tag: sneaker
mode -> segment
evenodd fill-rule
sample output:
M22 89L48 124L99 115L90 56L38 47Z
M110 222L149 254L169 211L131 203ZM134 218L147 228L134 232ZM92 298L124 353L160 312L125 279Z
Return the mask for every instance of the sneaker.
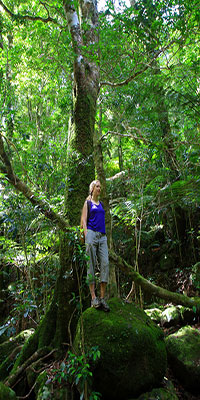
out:
M98 308L102 307L101 306L101 303L98 297L95 297L95 298L91 300L91 307Z
M109 312L110 311L110 307L109 306L103 297L102 299L101 297L100 301L101 307L105 312Z

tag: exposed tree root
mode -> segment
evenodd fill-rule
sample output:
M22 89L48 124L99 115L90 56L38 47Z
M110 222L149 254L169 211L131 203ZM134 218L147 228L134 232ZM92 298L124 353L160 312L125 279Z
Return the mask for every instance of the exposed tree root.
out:
M8 386L12 388L16 385L19 379L20 375L22 375L27 368L34 362L40 359L44 360L42 359L49 357L54 351L55 353L55 349L49 352L50 349L47 347L45 347L38 350L19 367L17 369L13 374L9 376L9 377L4 383Z
M33 385L27 395L23 396L18 396L18 398L19 400L23 400L28 399L30 395L34 389L36 385L36 380L34 384L35 385Z

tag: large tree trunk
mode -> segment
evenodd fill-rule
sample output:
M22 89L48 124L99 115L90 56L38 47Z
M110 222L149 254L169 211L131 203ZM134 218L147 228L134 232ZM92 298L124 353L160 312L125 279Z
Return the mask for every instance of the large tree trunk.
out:
M170 169L170 178L177 178L179 173L177 160L176 155L174 151L174 144L169 119L169 115L167 107L165 101L165 91L162 82L156 84L153 89L154 96L156 105L156 109L158 116L159 123L161 132L161 136L163 141L164 146L163 151L164 149L164 156L166 164ZM155 60L154 65L154 69L153 73L155 77L161 74L160 66L157 60Z
M66 212L70 225L78 225L84 200L88 193L89 184L94 178L93 143L93 138L97 99L99 90L99 67L97 62L93 58L92 52L90 52L90 45L98 44L98 17L96 5L96 1L87 1L81 0L79 5L81 10L78 17L73 1L63 1L65 13L72 39L72 43L74 52L74 75L73 108L68 145L68 170L66 196ZM40 349L44 348L48 351L53 348L62 349L66 347L70 342L74 332L76 319L72 319L76 305L72 301L72 294L78 295L78 287L76 273L72 260L72 247L69 246L69 240L66 231L68 224L63 223L63 219L58 218L59 226L64 228L64 232L60 235L60 262L61 266L59 276L58 276L52 301L46 314L35 333L26 344L18 358L13 370L14 373L19 366L27 362L30 357ZM16 181L19 190L23 190L26 195L32 202L36 200L34 194L15 176L11 165L6 156L1 138L0 146L2 162L4 160L4 166L1 165L1 170L9 175L9 179L16 187ZM87 32L81 31L81 22L83 27L87 25ZM83 47L87 46L87 58L83 51ZM41 204L40 210L45 212L45 205ZM51 216L54 221L55 214L49 211Z
M80 220L80 215L84 200L88 194L88 188L90 183L94 178L93 139L96 110L96 104L99 91L99 67L97 62L93 60L92 47L97 54L98 38L98 17L96 1L90 1L80 0L80 20L72 2L64 1L64 9L72 39L73 47L75 55L74 64L73 110L71 120L68 147L68 171L66 197L66 209L70 224L75 225L79 224ZM84 31L84 27L87 23L87 31ZM87 46L87 55L85 54L86 50L84 50Z

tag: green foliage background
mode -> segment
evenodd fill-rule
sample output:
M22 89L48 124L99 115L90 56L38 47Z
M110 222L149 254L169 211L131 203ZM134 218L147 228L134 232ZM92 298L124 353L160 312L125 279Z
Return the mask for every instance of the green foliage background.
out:
M140 0L118 9L113 1L107 1L104 11L99 12L99 57L101 80L95 130L100 128L102 149L112 217L114 247L133 265L137 262L142 272L152 280L156 279L155 272L167 274L167 268L162 260L169 259L175 270L187 270L199 260L200 155L199 142L199 10L197 1L148 1ZM61 2L48 1L48 8L56 23L10 18L1 7L0 26L0 119L1 131L7 139L7 150L18 176L34 188L42 199L48 200L56 212L64 214L64 198L67 175L67 157L69 124L72 113L73 61L74 56ZM5 297L9 296L8 306L10 311L8 328L13 327L18 330L29 321L38 323L51 297L59 267L58 252L59 243L57 228L43 217L38 209L34 208L8 185L2 173L1 178L1 271L3 287L7 286ZM14 14L41 16L46 19L47 9L38 2L6 1ZM85 54L95 60L96 48L84 48ZM125 280L119 282L119 290L123 293L130 283ZM100 112L103 114L99 128Z

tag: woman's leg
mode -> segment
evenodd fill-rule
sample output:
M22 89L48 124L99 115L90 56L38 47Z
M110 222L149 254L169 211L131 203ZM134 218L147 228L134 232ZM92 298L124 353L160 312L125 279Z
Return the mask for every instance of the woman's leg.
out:
M98 242L96 236L96 232L91 231L93 230L88 230L87 233L85 242L86 244L86 253L89 257L89 259L87 263L87 277L89 285L89 288L91 296L91 306L97 308L99 308L101 304L100 305L100 300L96 297L95 290L95 275L96 259L96 255Z
M104 298L105 297L106 287L108 281L109 271L109 270L108 249L106 236L102 236L99 242L98 251L98 258L100 266L100 296L101 306L104 311L110 311L110 309Z
M89 284L89 288L91 284L91 290L93 293L94 288L93 286L95 282L95 277L96 259L97 245L98 243L95 236L95 232L91 231L93 230L88 230L86 236L85 242L86 248L86 253L88 257L87 264L87 279Z
M89 283L89 286L91 297L93 300L96 296L95 291L95 283L91 283L90 285Z
M105 295L105 290L107 282L108 282L109 274L109 265L108 252L107 239L106 235L102 235L100 239L99 238L99 243L97 251L97 255L100 268L100 281L102 284L102 290Z
M103 298L105 297L106 288L107 282L101 282L100 285L100 297Z

